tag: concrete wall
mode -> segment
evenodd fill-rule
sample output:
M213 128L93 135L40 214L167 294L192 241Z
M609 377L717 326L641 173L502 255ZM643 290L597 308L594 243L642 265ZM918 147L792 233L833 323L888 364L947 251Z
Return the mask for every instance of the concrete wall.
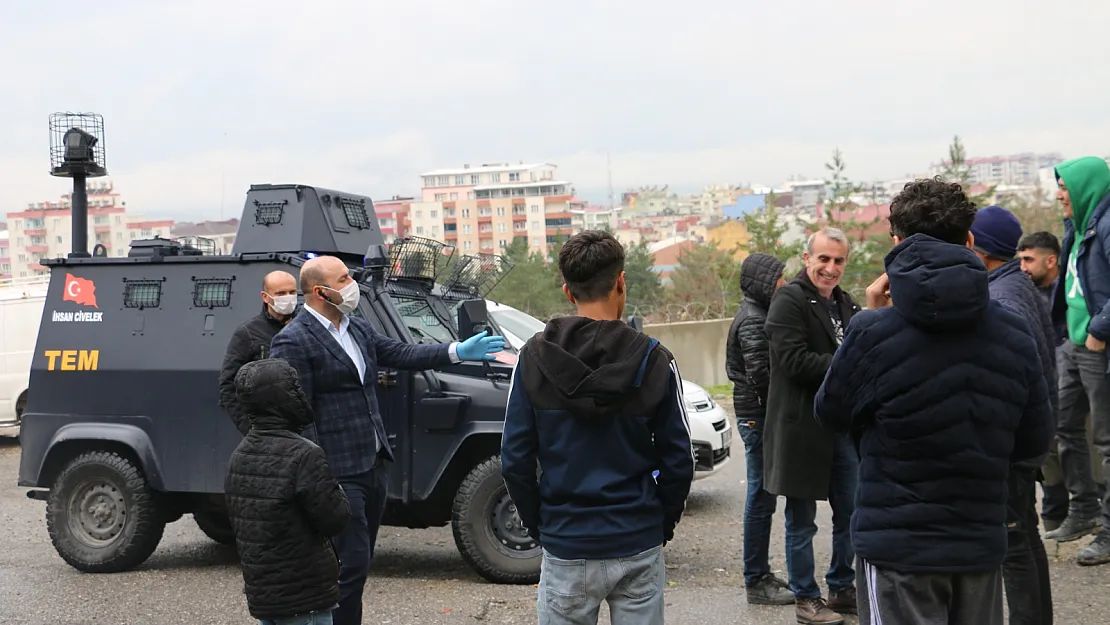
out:
M710 386L730 383L725 370L726 339L732 318L719 320L684 322L644 326L645 333L657 339L674 354L683 378L703 386Z

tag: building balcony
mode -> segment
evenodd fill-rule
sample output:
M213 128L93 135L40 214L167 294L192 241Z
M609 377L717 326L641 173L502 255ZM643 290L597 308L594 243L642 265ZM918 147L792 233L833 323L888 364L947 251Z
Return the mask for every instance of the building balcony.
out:
M478 215L477 219L479 223L490 223L492 220L492 214L487 215Z
M514 211L512 215L512 220L515 222L522 222L527 221L528 217L527 213L518 213Z
M111 225L104 224L106 225L96 225L93 230L97 233L103 233L111 231Z
M28 264L28 268L33 271L40 271L47 270L47 267L42 265L38 263L33 262Z
M444 217L442 222L446 225L447 224L457 224L457 220L458 218L454 216L450 216L452 217Z
M49 250L48 246L44 244L37 244L35 245L30 245L26 248L28 252L44 254L48 252Z
M527 238L528 236L528 231L526 230L515 230L513 233L513 237L520 237Z
M24 234L28 236L46 236L47 232L46 232L45 228L29 228L24 230Z
M457 241L458 237L458 231L452 231L450 232L445 232L444 237L445 241Z

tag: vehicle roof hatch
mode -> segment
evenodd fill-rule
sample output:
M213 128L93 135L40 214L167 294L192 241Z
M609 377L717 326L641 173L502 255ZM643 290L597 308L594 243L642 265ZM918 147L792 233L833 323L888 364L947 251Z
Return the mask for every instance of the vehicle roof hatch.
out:
M289 184L255 184L249 189L231 254L282 253L310 253L335 256L361 264L370 246L384 244L372 200L365 196L305 185Z

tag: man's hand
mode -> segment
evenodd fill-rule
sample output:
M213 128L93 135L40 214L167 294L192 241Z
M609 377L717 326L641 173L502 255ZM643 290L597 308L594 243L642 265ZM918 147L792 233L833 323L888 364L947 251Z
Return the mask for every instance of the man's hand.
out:
M890 295L890 283L887 275L885 272L880 276L865 290L866 300L868 309L875 309L890 306L892 303Z
M487 336L488 331L483 331L459 343L456 348L456 354L460 360L467 361L494 360L493 354L504 349L505 341L502 336Z
M1093 352L1104 352L1106 349L1106 342L1099 340L1088 333L1085 345L1087 349Z

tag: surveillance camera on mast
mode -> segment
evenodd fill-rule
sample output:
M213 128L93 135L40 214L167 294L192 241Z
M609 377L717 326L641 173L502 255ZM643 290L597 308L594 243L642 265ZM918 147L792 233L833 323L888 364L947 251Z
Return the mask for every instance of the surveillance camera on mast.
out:
M58 177L69 177L73 179L72 208L72 250L69 257L88 257L87 215L88 211L86 182L88 178L101 177L107 175L104 145L104 125L102 116L94 113L52 113L49 122L51 142L50 149L51 175Z

